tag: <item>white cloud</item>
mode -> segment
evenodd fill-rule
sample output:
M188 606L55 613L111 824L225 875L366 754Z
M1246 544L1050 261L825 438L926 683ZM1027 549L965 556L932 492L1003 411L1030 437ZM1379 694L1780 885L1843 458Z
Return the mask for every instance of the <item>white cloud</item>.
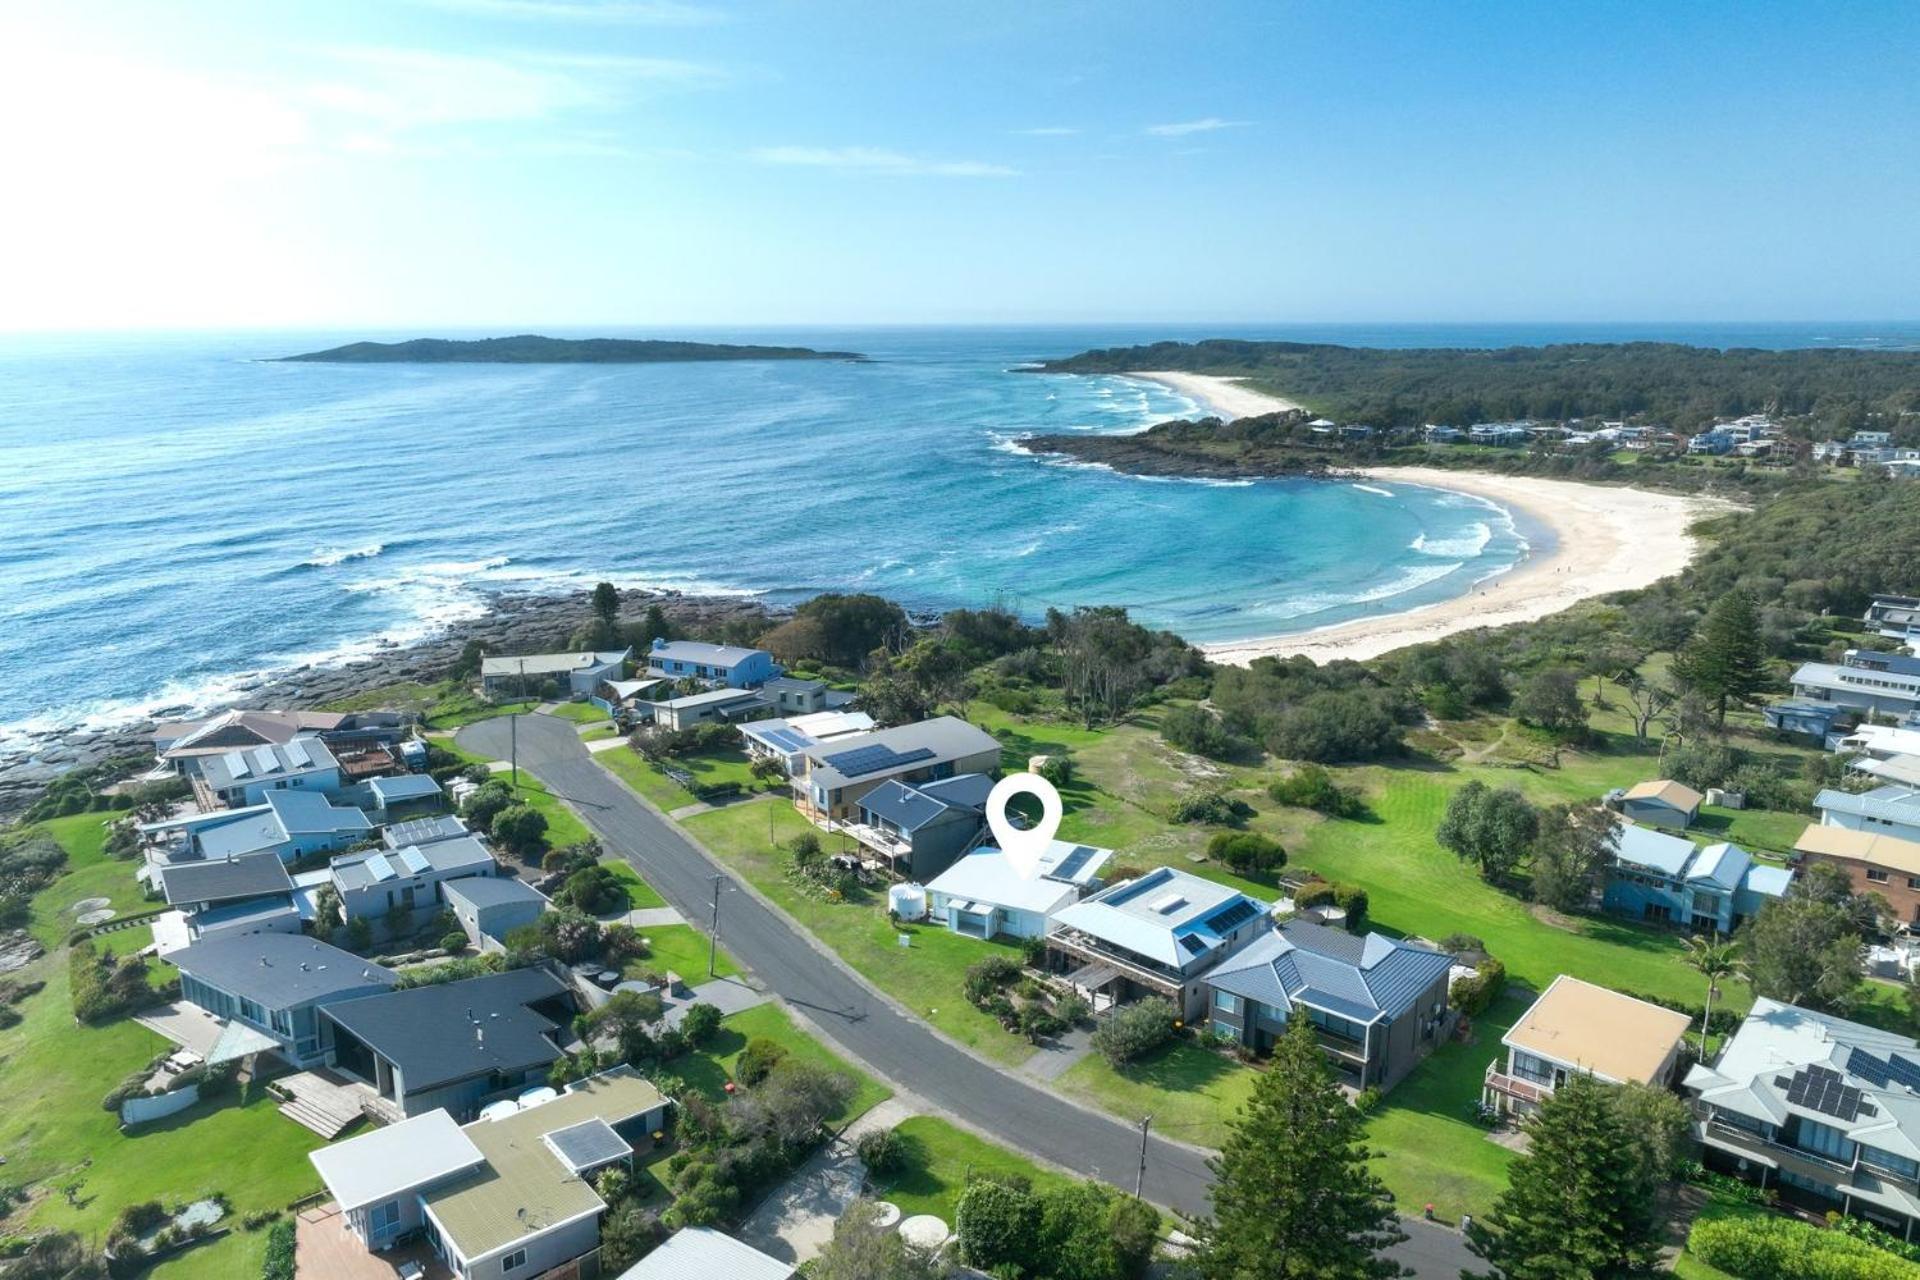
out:
M1143 130L1148 136L1173 138L1233 128L1246 127L1252 122L1239 120L1230 120L1217 117L1207 117L1197 120L1150 125Z
M962 177L1015 177L1019 171L1003 165L972 161L932 161L885 149L858 146L828 147L779 146L754 150L751 154L754 159L768 164L828 168L890 174Z
M1082 130L1075 127L1057 126L1047 126L1021 129L1012 131L1015 135L1034 137L1056 137L1075 136L1080 134Z
M672 26L704 25L725 20L725 15L714 9L673 0L423 0L429 6L486 17L584 23Z

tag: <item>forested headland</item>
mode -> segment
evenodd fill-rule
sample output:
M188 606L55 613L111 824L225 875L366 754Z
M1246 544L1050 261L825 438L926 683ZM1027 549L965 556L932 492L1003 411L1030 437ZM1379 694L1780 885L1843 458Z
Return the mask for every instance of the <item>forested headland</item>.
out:
M663 340L595 339L558 339L535 334L471 340L424 338L393 343L359 342L324 350L279 358L284 362L389 363L647 363L760 360L865 360L859 353L795 347L724 344Z

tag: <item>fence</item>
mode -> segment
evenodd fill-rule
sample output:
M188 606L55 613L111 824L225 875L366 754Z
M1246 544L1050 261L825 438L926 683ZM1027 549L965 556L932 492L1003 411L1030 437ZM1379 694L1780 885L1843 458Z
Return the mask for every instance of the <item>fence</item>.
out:
M152 1122L180 1112L196 1104L199 1099L199 1085L194 1084L159 1095L127 1097L120 1105L121 1124L129 1127Z

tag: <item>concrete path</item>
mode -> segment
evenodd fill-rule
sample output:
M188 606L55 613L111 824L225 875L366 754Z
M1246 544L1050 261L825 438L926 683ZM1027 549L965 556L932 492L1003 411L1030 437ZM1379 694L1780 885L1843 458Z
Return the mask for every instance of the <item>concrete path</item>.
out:
M753 1008L768 1002L770 998L766 993L751 985L744 978L734 977L714 980L690 988L690 996L687 1000L670 1002L664 1018L669 1026L678 1026L693 1005L699 1003L711 1004L720 1009L723 1017Z
M1075 1028L1052 1043L1040 1047L1017 1068L1024 1074L1034 1079L1049 1082L1057 1080L1092 1051L1090 1028Z
M873 1108L809 1161L755 1209L737 1234L744 1242L776 1259L797 1264L815 1257L830 1240L834 1224L859 1195L867 1174L854 1149L861 1133L889 1128L919 1112L897 1096Z
M708 802L698 801L678 807L668 812L668 816L676 821L682 821L688 818L712 811L714 806Z
M618 922L624 923L636 928L661 927L685 923L684 917L672 907L657 907L631 910L624 915L613 918Z
M1138 1130L1114 1118L1065 1102L1055 1092L975 1056L881 994L811 935L743 884L690 837L599 765L562 720L524 717L518 731L521 763L574 808L612 851L623 857L671 904L705 918L716 872L735 882L740 891L723 896L721 940L733 956L851 1057L897 1086L908 1085L933 1108L995 1140L1076 1173L1131 1188L1139 1160ZM1211 1178L1204 1149L1155 1137L1149 1140L1145 1193L1148 1200L1183 1213L1204 1213L1209 1206ZM1455 1280L1462 1271L1478 1265L1457 1231L1412 1219L1401 1220L1410 1238L1391 1253L1418 1276ZM468 726L459 733L460 745L482 756L495 757L507 748L508 724L496 719Z
M627 746L626 739L618 736L614 736L589 742L583 744L590 753L598 754L604 752L620 749Z

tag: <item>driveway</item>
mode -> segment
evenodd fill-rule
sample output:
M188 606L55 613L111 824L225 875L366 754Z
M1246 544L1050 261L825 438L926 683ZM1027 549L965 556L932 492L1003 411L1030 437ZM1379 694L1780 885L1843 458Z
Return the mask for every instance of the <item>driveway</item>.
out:
M799 1009L850 1056L983 1133L1040 1159L1127 1189L1134 1184L1141 1146L1137 1129L1068 1103L957 1048L918 1019L898 1011L858 976L751 893L723 894L720 932L729 951L770 989ZM715 875L734 880L730 872L593 760L569 721L535 715L519 717L518 761L577 811L611 851L625 858L668 902L694 921L708 918ZM1202 1151L1150 1137L1144 1188L1147 1199L1187 1215L1208 1209L1210 1178ZM1394 1255L1422 1277L1451 1280L1476 1263L1457 1232L1410 1219L1404 1224L1411 1238ZM456 735L460 747L494 760L507 756L509 725L499 719L466 726Z

